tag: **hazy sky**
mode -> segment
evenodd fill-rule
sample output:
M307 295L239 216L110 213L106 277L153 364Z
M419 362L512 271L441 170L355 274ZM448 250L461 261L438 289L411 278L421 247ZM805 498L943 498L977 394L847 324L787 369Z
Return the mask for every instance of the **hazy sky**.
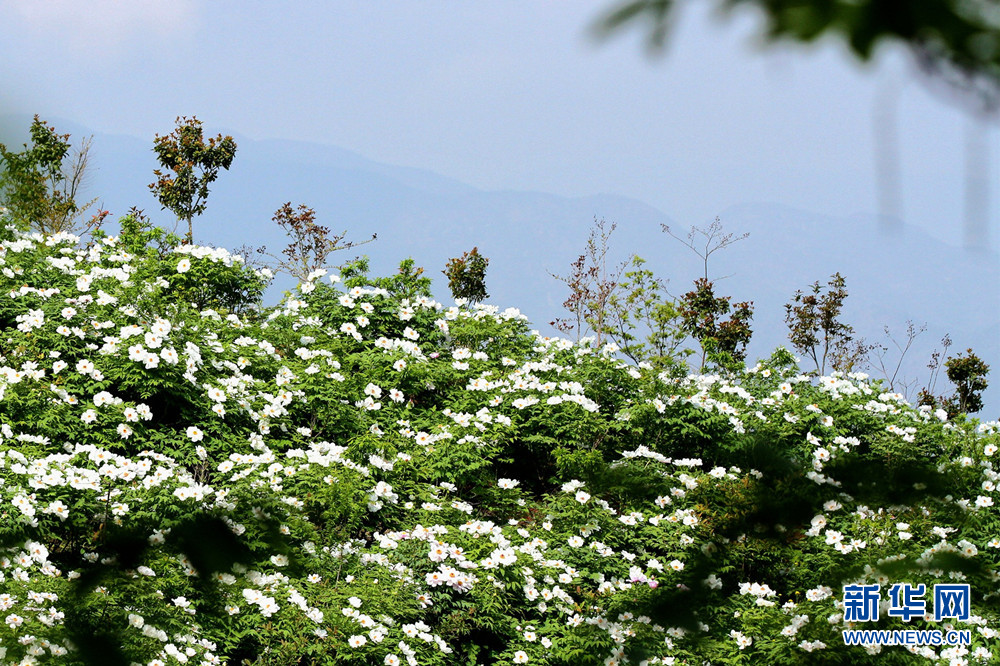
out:
M339 145L380 161L429 169L481 188L538 190L567 196L611 192L639 198L685 223L703 224L730 205L748 201L774 201L825 214L880 211L875 127L895 133L898 159L884 152L899 173L898 189L881 190L902 218L954 243L962 243L966 147L969 132L989 150L991 175L999 173L996 130L978 128L968 114L929 92L901 52L882 52L871 67L856 67L839 44L762 50L753 37L759 19L751 10L722 21L708 15L702 2L686 2L666 54L654 59L645 56L637 31L598 45L588 31L613 0L565 2L518 1L280 2L172 0L7 0L0 4L0 64L5 110L71 120L96 130L147 137L170 131L176 115L198 115L210 132L231 131L257 138L290 138ZM997 247L1000 192L994 192L988 213L991 243Z

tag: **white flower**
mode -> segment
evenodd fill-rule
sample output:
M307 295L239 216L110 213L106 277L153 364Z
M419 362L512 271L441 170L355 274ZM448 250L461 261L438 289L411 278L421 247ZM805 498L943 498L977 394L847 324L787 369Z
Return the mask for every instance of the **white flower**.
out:
M191 267L191 263L188 258L184 258L177 264L177 273L186 273Z
M721 589L723 584L721 579L720 579L714 574L710 574L707 578L703 580L703 584L710 588L716 590Z
M502 478L498 480L498 487L502 489L512 489L519 485L519 481L507 478Z
M65 520L68 516L68 507L60 500L55 500L44 509L44 512L48 514L53 514L57 516L62 520Z
M262 596L258 603L261 614L265 617L270 617L280 609L273 598Z
M972 543L967 540L961 540L957 544L961 551L964 556L969 557L975 557L978 553L978 548Z
M824 586L821 586L807 590L806 595L807 600L812 601L821 601L832 595L832 588Z
M528 655L523 651L516 651L513 657L513 663L519 664L528 663L529 659Z
M362 646L366 644L367 640L365 636L361 635L352 635L348 640L349 645L353 648L357 648Z
M203 440L204 434L200 429L195 426L191 426L186 429L186 434L189 439L193 442L198 442Z
M740 650L746 649L748 647L752 644L753 640L752 638L746 636L740 632L735 630L730 630L730 636L735 639Z

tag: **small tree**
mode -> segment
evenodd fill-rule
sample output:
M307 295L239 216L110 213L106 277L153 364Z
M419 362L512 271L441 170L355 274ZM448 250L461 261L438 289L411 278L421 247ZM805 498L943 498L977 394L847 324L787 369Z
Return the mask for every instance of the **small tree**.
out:
M825 374L828 360L834 369L847 370L863 362L873 347L862 340L854 341L854 328L839 320L844 302L848 295L845 278L838 273L833 275L825 288L814 282L807 294L797 290L792 301L785 305L786 312L785 321L789 328L789 339L795 349L811 358L819 374Z
M948 378L955 386L955 392L950 396L933 396L931 389L925 389L920 393L919 404L942 408L951 418L961 413L972 414L981 411L983 407L982 394L988 387L987 377L990 367L969 348L964 355L949 357L943 364ZM940 359L932 356L932 363L928 365L934 372L940 369Z
M636 255L632 257L631 270L626 270L617 288L609 298L605 332L619 347L622 353L637 363L647 362L658 368L677 367L683 357L694 352L681 346L688 336L681 326L681 315L676 301L667 294L665 282L648 269L644 268L645 260Z
M982 393L989 387L986 378L991 368L969 348L965 354L950 358L945 364L947 377L956 387L955 398L959 412L968 414L980 412L983 408Z
M284 259L278 259L277 269L286 271L301 281L305 281L308 275L327 266L328 258L332 252L365 244L376 240L378 234L373 234L371 238L360 242L345 242L347 231L331 236L329 228L315 223L315 210L302 204L293 210L291 202L286 202L276 212L272 219L276 223L290 236L291 241L283 251Z
M453 258L448 261L443 272L449 280L449 289L455 299L466 299L471 303L477 303L489 297L485 283L485 274L490 260L477 252L479 248L475 247L470 251L464 252L461 258Z
M0 199L17 222L23 226L48 234L74 231L79 218L94 202L79 205L75 198L83 184L89 163L90 138L84 139L76 150L71 151L70 135L58 133L36 115L30 127L31 145L26 144L21 152L13 152L0 143Z
M549 323L563 332L575 331L577 341L589 330L596 335L596 345L601 347L608 328L609 304L625 267L623 263L611 269L608 268L609 240L618 225L611 223L609 227L605 220L595 218L584 252L571 265L571 272L566 277L550 273L553 277L570 287L570 294L562 305L572 314L570 318L559 318Z
M203 136L202 122L195 117L177 117L177 126L173 132L165 136L155 135L153 149L163 169L153 170L157 180L148 186L164 209L170 209L179 219L187 222L188 230L185 242L191 243L193 239L192 218L204 212L210 184L216 180L220 169L228 170L235 156L237 145L232 137L219 135L206 141Z
M707 360L715 355L725 355L718 360L730 360L742 363L745 359L746 347L752 336L750 321L753 315L753 302L742 302L730 305L730 297L715 297L713 283L705 278L698 278L695 282L695 289L681 297L679 309L683 330L697 339L702 349L701 369L704 370ZM722 319L731 313L729 319Z
M554 326L562 333L575 332L577 342L581 338L586 327L587 315L587 304L591 301L592 283L597 269L587 264L587 258L586 254L581 254L571 265L571 272L565 276L560 276L550 272L550 275L564 283L570 288L570 294L562 304L564 308L570 312L570 317L559 317L549 323Z
M715 297L714 285L709 276L709 260L713 254L749 237L749 233L737 234L724 232L720 218L716 217L707 228L692 226L686 236L678 236L667 224L660 225L663 231L689 249L702 260L702 276L694 281L695 289L680 297L678 305L682 331L697 339L702 351L700 367L703 371L710 356L723 362L727 360L741 362L745 359L746 347L752 335L750 323L753 313L753 302L742 302L730 305L730 297ZM733 315L727 320L723 319L731 310Z

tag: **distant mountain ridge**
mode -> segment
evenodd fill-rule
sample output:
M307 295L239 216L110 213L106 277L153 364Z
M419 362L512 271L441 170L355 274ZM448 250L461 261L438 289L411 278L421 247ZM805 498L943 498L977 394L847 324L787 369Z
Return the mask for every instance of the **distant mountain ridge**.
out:
M669 279L672 294L683 294L700 271L700 262L690 251L660 231L662 223L683 234L689 226L640 201L608 193L572 198L538 192L485 191L423 169L386 165L341 148L300 141L254 140L232 133L240 146L231 171L220 175L209 198L207 213L195 222L195 241L232 247L265 245L277 255L286 243L280 229L270 221L275 210L286 201L315 208L319 222L358 241L377 232L379 240L358 250L370 256L375 273L392 273L400 260L411 255L434 279L438 298L448 298L441 270L447 260L476 245L491 261L486 282L494 305L519 307L542 331L552 331L547 322L560 316L566 288L549 274L563 274L582 251L594 217L618 223L611 245L617 261L637 252L657 274ZM756 303L751 358L767 355L774 346L787 343L783 306L795 292L840 271L846 278L850 296L843 316L866 339L881 340L883 325L902 335L907 319L928 327L908 356L904 371L909 376L927 378L926 357L946 332L953 340L952 354L971 347L994 368L982 418L997 418L1000 406L1000 260L995 252L971 252L942 242L909 225L896 224L890 233L875 215L854 212L835 219L773 203L745 203L718 212L726 231L749 232L751 237L712 257L709 270L714 278L732 275L719 281L716 292ZM136 204L162 225L173 224L170 214L160 210L147 187L156 164L149 140L95 133L52 117L49 122L75 138L93 134L93 174L84 197L101 196L103 206L118 217ZM27 127L30 119L7 119L6 125ZM942 376L937 392L948 387Z

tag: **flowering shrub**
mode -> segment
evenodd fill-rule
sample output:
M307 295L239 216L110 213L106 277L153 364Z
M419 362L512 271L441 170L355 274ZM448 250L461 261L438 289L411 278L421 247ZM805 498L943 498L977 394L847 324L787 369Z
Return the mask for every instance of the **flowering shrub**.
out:
M316 270L274 309L259 303L269 278L224 250L192 246L128 219L119 238L99 235L85 247L73 236L10 235L0 246L0 659L1 664L572 664L989 662L995 658L997 565L1000 525L995 507L997 428L915 408L861 375L805 376L785 350L743 371L678 379L620 361L611 345L599 349L533 333L517 310L437 303L410 261L391 278L369 278L361 261L335 275ZM845 647L841 585L968 581L973 591L968 647ZM933 626L933 621L881 619L877 628Z

